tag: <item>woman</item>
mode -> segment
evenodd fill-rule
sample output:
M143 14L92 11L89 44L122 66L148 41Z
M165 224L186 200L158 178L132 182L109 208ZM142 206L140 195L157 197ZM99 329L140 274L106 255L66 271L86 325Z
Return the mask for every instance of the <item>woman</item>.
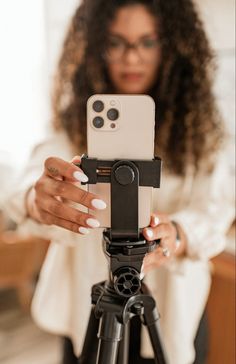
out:
M64 45L55 86L54 99L54 134L35 149L21 188L11 201L12 216L24 228L51 239L52 243L42 271L33 303L33 315L40 326L48 330L68 337L72 340L76 356L80 356L90 308L90 289L93 284L106 278L106 264L101 247L102 230L93 215L85 212L84 206L93 210L107 208L100 197L84 191L80 185L73 183L87 181L86 175L71 162L80 161L79 155L86 150L86 102L89 96L96 93L150 94L157 103L156 124L156 152L164 161L161 191L155 191L153 213L150 219L150 226L142 231L147 240L161 239L161 245L152 253L145 257L144 268L147 283L156 300L162 316L161 323L163 338L170 364L189 364L194 362L195 354L193 344L206 302L210 285L208 259L217 254L224 248L224 234L230 224L233 213L230 208L224 209L228 196L224 187L225 173L221 150L223 129L217 113L211 87L212 54L201 22L191 0L110 0L85 0L74 15ZM150 357L150 351L144 337L142 347L142 354ZM67 200L80 204L77 208L68 205ZM72 363L72 359L65 358L65 363ZM176 241L177 231L180 239Z

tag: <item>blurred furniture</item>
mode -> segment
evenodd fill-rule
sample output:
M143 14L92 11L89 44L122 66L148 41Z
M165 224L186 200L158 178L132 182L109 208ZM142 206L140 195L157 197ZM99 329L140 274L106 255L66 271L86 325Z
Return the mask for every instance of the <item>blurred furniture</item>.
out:
M7 231L0 233L0 288L16 288L20 303L23 309L28 309L31 301L37 275L39 272L47 251L49 245L49 241L33 236L22 236L13 231Z
M209 348L209 355L207 364L235 364L235 283L235 255L230 248L229 252L224 252L212 260L213 272L212 286L207 306L207 311L209 322L209 333L210 337ZM231 244L235 245L235 223L230 232L229 237Z

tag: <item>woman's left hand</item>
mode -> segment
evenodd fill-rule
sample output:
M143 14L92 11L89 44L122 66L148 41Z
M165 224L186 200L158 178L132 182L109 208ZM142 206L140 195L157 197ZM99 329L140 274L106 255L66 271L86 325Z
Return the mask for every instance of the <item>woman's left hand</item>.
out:
M149 227L143 229L143 234L147 241L151 241L155 240L160 239L160 243L153 252L146 255L144 259L143 268L144 274L151 270L165 264L172 258L175 256L180 256L184 255L186 247L186 238L183 230L179 224L178 226L178 230L180 237L180 241L178 242L176 241L177 233L175 225L171 221L168 215L163 213L156 213L151 216L151 221Z

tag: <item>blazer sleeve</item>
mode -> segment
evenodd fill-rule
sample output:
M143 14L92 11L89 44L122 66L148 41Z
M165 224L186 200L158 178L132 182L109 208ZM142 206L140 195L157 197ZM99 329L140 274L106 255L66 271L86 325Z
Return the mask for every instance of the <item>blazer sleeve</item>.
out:
M186 208L183 209L171 215L171 219L179 223L183 228L187 236L188 241L187 248L187 257L194 259L208 260L224 250L226 242L226 234L235 218L234 191L234 173L233 166L229 159L230 156L223 152L221 152L218 159L213 173L209 176L197 175L193 182L192 188Z

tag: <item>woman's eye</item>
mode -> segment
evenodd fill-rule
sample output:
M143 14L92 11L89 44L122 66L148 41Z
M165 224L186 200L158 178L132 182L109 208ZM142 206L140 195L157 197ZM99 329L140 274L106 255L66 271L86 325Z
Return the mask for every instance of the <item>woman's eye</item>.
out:
M123 46L123 43L121 41L114 39L110 39L108 42L108 47L111 48L118 48Z
M157 43L157 40L155 39L144 39L141 43L143 47L148 48L152 48L156 47Z

